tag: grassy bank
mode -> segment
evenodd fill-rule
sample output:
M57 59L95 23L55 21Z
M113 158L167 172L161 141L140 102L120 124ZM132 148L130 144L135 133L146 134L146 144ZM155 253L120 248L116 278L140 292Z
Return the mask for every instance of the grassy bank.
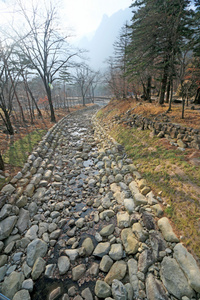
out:
M116 124L113 118L120 114L122 110L120 102L115 101L100 111L98 115L101 124L105 124L111 135L120 143L125 147L126 152L133 162L138 168L138 170L147 181L156 195L160 194L163 200L165 205L163 206L166 216L173 220L174 228L181 240L194 255L200 260L200 239L199 235L200 225L200 167L192 164L189 158L198 151L193 149L187 149L182 152L176 146L171 146L167 140L156 137L150 137L150 130L138 130L138 128L132 128L128 127L123 124ZM142 111L140 106L140 112Z

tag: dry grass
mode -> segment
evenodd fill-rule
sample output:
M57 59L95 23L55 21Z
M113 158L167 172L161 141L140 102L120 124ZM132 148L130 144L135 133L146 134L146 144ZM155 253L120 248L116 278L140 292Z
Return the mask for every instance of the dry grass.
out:
M167 103L161 106L155 103L156 102L150 103L144 102L137 102L130 98L124 101L114 100L105 108L104 113L108 113L109 111L109 116L112 117L117 114L123 113L130 109L134 109L133 113L144 115L142 116L151 118L159 116L165 114L168 109ZM181 119L181 104L172 104L172 111L166 114L172 123L174 123L189 127L194 127L192 128L200 129L200 105L195 105L196 110L191 109L191 105L185 107L184 119Z
M133 113L141 114L147 117L153 117L162 115L167 109L167 107L161 107L153 104L145 103L139 105L134 101L115 101L111 102L103 109L98 114L102 124L118 142L124 145L127 154L132 159L134 164L138 166L138 170L147 181L156 195L160 192L165 205L163 207L165 214L173 221L174 230L181 239L181 240L193 254L200 264L200 240L199 236L200 224L200 169L199 165L193 163L194 158L200 161L200 150L188 149L181 153L175 146L170 145L168 140L155 137L150 139L149 135L150 131L146 130L141 131L136 128L130 128L123 124L116 124L114 117L127 111L134 108ZM187 127L200 128L200 111L190 109L186 107L186 118L183 120L180 119L181 111L180 105L175 105L171 113L166 115L171 119L173 123L182 124Z

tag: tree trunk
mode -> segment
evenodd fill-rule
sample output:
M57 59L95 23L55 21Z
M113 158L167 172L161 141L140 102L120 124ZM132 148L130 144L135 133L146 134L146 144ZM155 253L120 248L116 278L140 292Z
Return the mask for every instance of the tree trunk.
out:
M34 97L31 90L30 89L28 85L27 84L28 91L35 106L38 113L38 117L41 118L42 118L42 115L41 110L40 110Z
M184 119L185 103L185 99L182 98L182 114L181 118Z
M3 160L1 153L0 154L0 170L4 171L5 169L4 163Z
M0 114L6 127L9 134L10 135L14 135L14 130L11 122L9 113L8 112L6 108L5 110L3 110L5 118L3 116L0 112Z
M196 94L194 104L200 104L200 88L198 88Z
M170 78L167 85L167 92L166 99L166 103L169 103L170 91L170 83L171 85Z
M164 104L165 93L166 89L168 74L168 64L166 63L164 68L162 81L161 82L161 87L160 96L159 103L160 105Z
M147 82L146 96L147 100L151 103L152 102L151 99L151 80L152 80L151 76L149 76Z
M50 109L51 121L51 122L56 123L55 112L54 114L54 109L52 101L52 96L51 91L49 86L47 89L47 95Z
M173 96L173 78L171 78L170 81L170 85L171 89L170 94L169 105L168 112L172 110L171 108Z

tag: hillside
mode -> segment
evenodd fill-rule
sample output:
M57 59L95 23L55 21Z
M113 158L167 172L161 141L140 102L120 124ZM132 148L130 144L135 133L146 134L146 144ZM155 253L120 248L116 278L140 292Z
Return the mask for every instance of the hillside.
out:
M132 125L130 120L135 115L151 119L160 123L165 122L183 126L191 131L191 127L200 130L200 107L196 106L194 111L186 107L185 120L180 119L181 109L179 105L173 105L173 109L171 113L166 114L167 106L162 107L147 103L137 103L132 100L119 101L113 100L104 108L98 112L98 117L106 130L112 136L121 144L125 147L126 152L133 162L138 168L138 170L147 181L156 195L161 199L164 210L167 217L171 218L175 226L175 230L180 237L182 242L187 246L200 262L200 242L199 238L200 218L200 214L199 210L200 206L199 200L200 194L200 150L192 148L186 148L178 147L177 138L172 139L164 137L159 138L151 131Z
M127 9L119 11L109 17L106 15L104 15L100 24L98 28L95 32L93 38L90 40L85 36L78 44L79 47L85 49L89 51L88 56L90 59L89 63L92 68L97 69L102 69L105 67L104 62L107 58L113 54L113 44L117 37L121 28L125 23L131 19L132 15L131 9L127 7Z

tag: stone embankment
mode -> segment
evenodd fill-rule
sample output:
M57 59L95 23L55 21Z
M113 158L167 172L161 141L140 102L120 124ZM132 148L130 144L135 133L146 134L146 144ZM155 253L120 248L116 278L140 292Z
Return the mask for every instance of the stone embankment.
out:
M39 299L56 300L81 300L104 299L127 300L138 299L161 300L177 300L200 299L200 271L194 258L181 243L172 228L170 222L163 214L162 199L153 195L152 191L138 172L131 160L127 158L122 146L118 144L104 131L95 118L95 107L81 111L76 112L65 118L50 130L34 152L30 155L23 169L3 188L1 196L0 227L0 291L10 299L17 300Z
M161 138L165 137L169 140L171 144L183 149L188 147L189 148L193 148L199 150L200 148L200 130L192 128L188 128L171 122L170 121L166 113L154 118L147 118L141 115L132 113L134 109L132 110L128 110L125 114L119 115L116 118L117 123L124 123L129 126L134 127L138 127L142 129L148 129L152 131L152 136L156 135Z

